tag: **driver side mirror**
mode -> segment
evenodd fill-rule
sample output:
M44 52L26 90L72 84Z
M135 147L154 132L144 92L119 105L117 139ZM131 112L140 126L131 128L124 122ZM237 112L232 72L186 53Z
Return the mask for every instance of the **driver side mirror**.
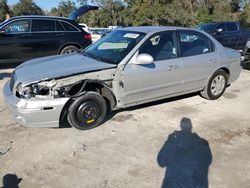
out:
M135 64L141 65L152 64L154 60L152 56L148 54L142 53L144 54L139 54L136 58Z
M6 31L1 28L0 31L0 35L2 35L6 33Z
M224 29L220 28L215 30L215 34L218 34L222 32L223 30Z

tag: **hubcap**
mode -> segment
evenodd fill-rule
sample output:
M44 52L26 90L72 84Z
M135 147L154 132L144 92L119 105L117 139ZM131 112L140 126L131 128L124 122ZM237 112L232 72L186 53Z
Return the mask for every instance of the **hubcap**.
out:
M77 51L70 49L66 51L65 54L75 53Z
M80 105L76 113L77 119L81 126L84 126L93 124L99 118L100 114L100 108L99 104L93 101L89 101Z
M219 75L217 76L213 79L213 80L211 84L211 92L214 96L218 96L219 95L223 92L225 85L226 82L224 76L220 75Z

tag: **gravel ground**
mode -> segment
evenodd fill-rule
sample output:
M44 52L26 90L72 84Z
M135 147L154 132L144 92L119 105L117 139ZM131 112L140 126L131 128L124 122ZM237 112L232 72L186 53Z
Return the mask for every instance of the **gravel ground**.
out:
M195 94L162 101L124 110L117 113L103 125L90 131L81 131L71 128L52 129L48 128L29 128L21 127L12 120L10 112L5 106L2 91L0 95L0 177L3 177L3 183L19 183L19 187L49 187L53 188L72 187L95 188L155 188L160 187L165 183L171 186L183 187L204 187L208 186L214 188L250 188L250 163L249 159L250 153L250 117L249 113L250 105L250 71L244 70L241 75L239 80L232 84L221 98L215 101L208 101ZM10 73L13 69L0 69L0 91L1 91L5 82L9 79Z

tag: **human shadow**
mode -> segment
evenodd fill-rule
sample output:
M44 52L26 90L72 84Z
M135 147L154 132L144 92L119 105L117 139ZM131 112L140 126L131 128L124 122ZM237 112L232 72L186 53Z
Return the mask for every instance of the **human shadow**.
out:
M175 131L169 136L167 140L159 152L157 160L160 167L167 167L164 179L162 184L162 188L208 188L208 174L209 166L212 161L212 156L210 148L208 142L204 139L200 137L195 133L192 132L192 121L188 118L182 118L180 125L181 129L180 131Z
M3 188L16 188L20 187L18 185L22 180L22 179L17 177L17 175L13 174L6 174L3 178Z

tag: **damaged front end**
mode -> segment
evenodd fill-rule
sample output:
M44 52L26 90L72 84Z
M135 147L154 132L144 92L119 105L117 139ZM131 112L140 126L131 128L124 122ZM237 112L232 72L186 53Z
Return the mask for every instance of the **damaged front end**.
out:
M14 115L15 120L20 124L29 127L58 127L60 123L62 114L66 114L64 112L66 104L89 91L93 91L98 93L103 96L110 105L111 109L114 109L116 105L116 100L112 90L113 75L114 69L108 69L95 72L91 72L87 73L68 76L37 81L33 81L32 83L27 83L23 84L17 79L18 75L16 76L14 71L10 81L7 82L4 88L4 94L7 106L8 106Z
M94 72L86 74L81 75L77 75L69 77L40 81L36 82L23 86L20 82L17 86L15 90L13 88L13 93L15 93L18 98L27 99L48 99L65 98L69 98L76 97L87 91L93 91L98 92L103 95L108 91L112 93L112 80L114 79L109 77L113 71L109 70L104 70L99 74ZM98 77L104 77L105 81L100 80Z

